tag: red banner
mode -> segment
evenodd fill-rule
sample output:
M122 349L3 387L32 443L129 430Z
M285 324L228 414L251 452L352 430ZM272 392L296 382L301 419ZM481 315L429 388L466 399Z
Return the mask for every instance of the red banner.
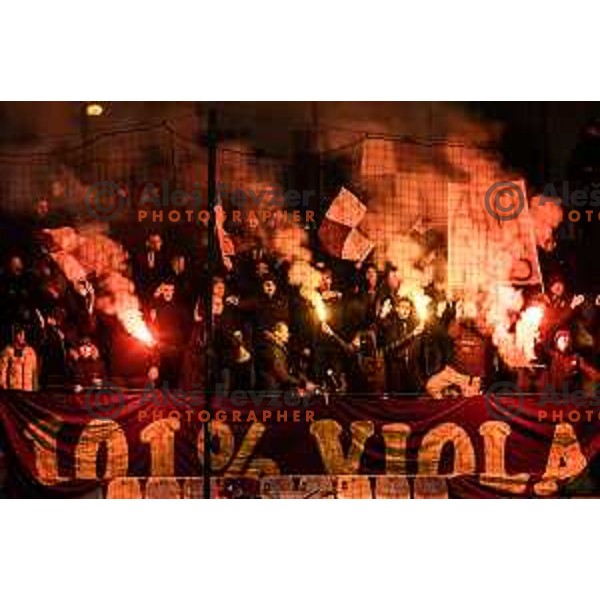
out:
M536 397L505 397L434 401L430 399L352 398L310 401L263 397L259 394L212 399L210 412L204 398L192 395L184 398L115 391L101 394L5 394L0 405L0 418L7 471L7 494L16 497L212 497L351 497L366 498L393 497L546 497L595 495L600 487L595 463L600 441L600 408L587 404L551 405ZM210 476L210 485L203 485L206 476Z

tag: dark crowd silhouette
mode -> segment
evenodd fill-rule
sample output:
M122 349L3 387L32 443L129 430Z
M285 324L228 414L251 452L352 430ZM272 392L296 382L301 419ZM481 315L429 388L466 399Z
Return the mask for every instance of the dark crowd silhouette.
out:
M401 295L402 282L398 265L388 264L381 270L368 261L342 268L334 261L315 264L321 275L314 290L328 315L324 319L287 276L291 265L270 251L259 236L243 231L236 239L237 254L226 261L218 261L210 275L194 248L202 244L190 242L180 230L172 237L159 229L145 232L143 240L127 234L121 237L130 257L128 266L146 323L156 343L148 346L128 333L115 315L99 309L107 296L93 276L70 282L51 257L52 243L47 230L73 223L70 216L55 212L49 200L40 199L26 218L5 220L0 272L0 389L30 391L61 389L77 392L109 382L131 388L167 386L187 390L207 387L207 363L213 371L211 382L223 394L234 390L309 391L324 389L337 394L364 394L439 398L477 395L496 381L516 381L525 391L538 392L550 385L558 391L583 389L592 393L599 378L600 336L600 297L571 293L561 273L547 274L545 289L527 293L527 301L544 307L534 363L524 368L510 368L501 358L488 331L481 323L477 298L448 297L444 290L433 284L424 291L430 299L426 315L419 314L411 297Z

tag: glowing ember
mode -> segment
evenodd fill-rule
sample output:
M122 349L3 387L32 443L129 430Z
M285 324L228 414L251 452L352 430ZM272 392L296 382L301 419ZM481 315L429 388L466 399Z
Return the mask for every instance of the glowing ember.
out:
M420 322L424 323L428 320L429 316L429 306L431 302L431 299L428 295L424 294L422 290L417 290L408 296L412 299L415 306L415 309Z
M128 333L140 341L149 346L155 345L155 340L139 312L140 311L130 310L121 316L123 325Z
M522 315L522 320L526 322L531 328L538 330L543 318L544 314L543 306L535 305L526 309Z
M313 305L315 309L318 318L321 322L325 322L327 318L327 310L324 302L322 298L319 294L315 294L313 298Z
M544 314L543 306L535 305L527 308L521 315L519 320L516 325L516 345L522 353L526 361L531 362L536 358L535 349L535 345L539 338L540 331L540 327Z

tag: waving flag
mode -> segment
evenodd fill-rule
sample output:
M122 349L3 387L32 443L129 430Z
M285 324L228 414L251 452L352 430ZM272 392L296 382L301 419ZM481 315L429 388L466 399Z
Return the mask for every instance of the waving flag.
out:
M363 261L373 249L374 245L358 228L359 225L366 213L367 207L350 191L343 187L331 204L325 215L318 232L319 239L324 249L330 254L344 260Z

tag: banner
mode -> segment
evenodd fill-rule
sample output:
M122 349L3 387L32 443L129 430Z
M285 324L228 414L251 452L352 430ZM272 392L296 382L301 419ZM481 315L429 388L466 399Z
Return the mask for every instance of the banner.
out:
M207 497L374 498L446 498L591 496L598 492L596 458L600 442L600 409L591 405L549 405L538 397L488 397L436 401L425 398L349 398L325 400L272 398L256 393L225 398L212 398L210 412L203 396L171 397L157 393L129 393L115 390L98 394L4 394L0 404L7 496L18 497L196 498Z
M483 173L479 178L474 178L467 183L449 183L448 188L448 232L449 281L450 289L472 289L477 287L486 274L493 274L492 279L497 283L519 285L539 285L542 281L533 223L530 215L524 181L495 181L492 174L487 175L488 180Z

